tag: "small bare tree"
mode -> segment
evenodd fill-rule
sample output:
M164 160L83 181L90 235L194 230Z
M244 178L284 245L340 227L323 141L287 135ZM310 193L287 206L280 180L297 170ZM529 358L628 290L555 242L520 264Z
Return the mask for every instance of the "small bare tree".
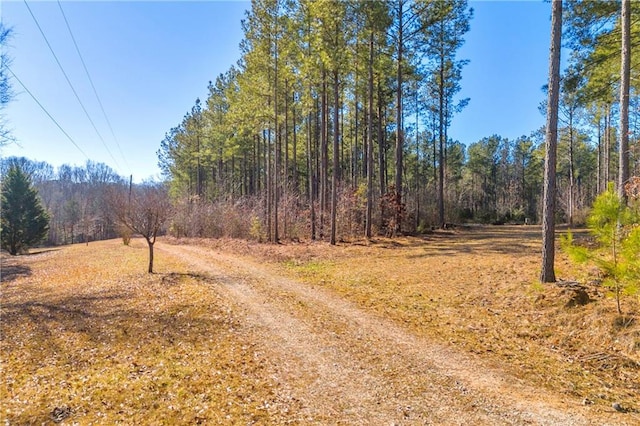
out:
M133 232L142 235L145 239L149 248L149 257L148 272L153 274L154 246L156 238L171 215L172 208L165 185L160 183L146 183L128 188L120 186L112 188L108 197L112 213L117 221Z

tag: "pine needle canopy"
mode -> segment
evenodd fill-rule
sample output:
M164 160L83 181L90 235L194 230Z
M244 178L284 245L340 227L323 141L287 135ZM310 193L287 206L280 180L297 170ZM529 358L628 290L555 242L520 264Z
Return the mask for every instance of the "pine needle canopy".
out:
M9 169L2 183L0 219L0 240L2 244L2 248L7 250L12 255L16 255L38 244L46 237L49 227L49 216L41 204L36 190L33 186L30 178L19 166L14 164Z

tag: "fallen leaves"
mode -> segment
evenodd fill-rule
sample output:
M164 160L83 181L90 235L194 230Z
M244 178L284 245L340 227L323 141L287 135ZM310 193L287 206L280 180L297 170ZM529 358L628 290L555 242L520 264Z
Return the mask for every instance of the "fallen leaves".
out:
M215 290L218 277L194 274L178 260L158 251L156 259L157 274L144 273L147 253L144 243L134 240L129 248L116 241L73 246L17 259L20 273L2 282L0 338L0 422L12 424L42 424L68 414L60 423L200 424L320 422L324 419L307 419L296 394L286 387L286 366L274 366L254 343L260 339L258 331L247 326L242 311L224 301ZM610 410L613 401L630 410L637 409L637 364L640 351L640 328L637 321L616 321L609 301L602 302L602 295L590 294L594 302L566 309L560 287L534 285L538 273L539 233L527 230L501 228L490 232L482 230L431 236L427 239L399 238L391 246L383 240L373 244L331 247L322 243L256 247L245 242L199 241L209 247L257 257L280 275L288 275L334 293L365 310L394 321L412 333L445 342L486 359L527 382L574 396ZM430 384L408 376L395 377L391 368L380 372L400 388L429 389ZM287 310L301 316L314 310L287 293L276 294ZM338 340L346 325L318 314L308 321L316 327L331 326ZM576 272L560 259L558 275L569 278ZM364 336L354 344L369 348L382 344ZM637 316L638 303L630 300L630 317ZM413 411L406 405L401 411L410 417Z
M539 272L540 232L536 227L481 227L445 234L436 233L423 238L396 238L391 246L385 238L368 244L331 246L319 243L301 245L253 246L250 251L237 244L229 244L227 250L243 255L248 253L264 262L271 262L273 269L309 284L330 290L366 309L392 319L412 331L482 356L519 378L561 393L567 393L594 401L597 406L607 410L615 400L639 410L637 380L640 373L640 325L637 320L622 321L624 327L619 326L612 301L605 299L601 288L589 286L590 304L567 307L573 295L560 286L536 284ZM559 253L556 269L559 277L590 282ZM640 314L639 299L629 297L624 304L629 307L628 316L633 319ZM606 353L605 361L596 365L580 358L585 353ZM197 243L221 249L221 241Z
M190 274L176 261L157 255L158 274L148 274L139 266L145 264L146 249L141 243L126 248L118 240L66 247L41 257L37 254L18 259L28 264L30 272L2 283L0 387L0 422L11 424L40 424L51 422L154 424L191 424L232 422L251 423L255 419L277 419L282 413L263 410L264 402L273 403L275 391L263 360L252 351L250 330L245 330L241 322L210 288L216 285L215 280Z

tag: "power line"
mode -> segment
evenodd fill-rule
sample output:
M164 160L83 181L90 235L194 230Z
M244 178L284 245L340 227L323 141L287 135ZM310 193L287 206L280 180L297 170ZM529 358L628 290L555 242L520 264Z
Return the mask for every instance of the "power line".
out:
M116 136L110 121L107 115L97 91L94 84L87 67L79 48L68 21L63 9L60 1L58 0L57 2L62 15L74 45L94 93L104 117L107 124L113 137L119 152L121 156L124 161L127 168L131 171L129 166L123 153L117 137Z
M17 76L7 64L5 64L6 69L10 72L13 77L32 98L37 104L54 123L61 131L80 152L84 155L87 160L89 160L89 158L86 154L75 141L61 126L57 121L47 110L39 101L35 96Z
M108 153L115 163L119 170L120 169L120 165L111 152L88 112L81 100L59 60L40 25L32 11L26 0L23 1L45 41L54 58L65 78L76 98L79 103L92 126Z

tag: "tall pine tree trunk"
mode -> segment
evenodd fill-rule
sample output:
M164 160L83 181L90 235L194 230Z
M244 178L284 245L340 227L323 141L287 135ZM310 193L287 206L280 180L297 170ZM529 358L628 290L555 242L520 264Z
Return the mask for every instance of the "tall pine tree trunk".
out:
M602 159L602 136L601 119L602 118L598 117L597 143L597 152L598 156L597 163L597 193L601 193L603 185L602 183L603 179L602 172L603 168Z
M560 56L562 29L562 0L552 0L552 22L549 67L549 85L547 109L546 140L545 169L544 179L543 212L542 268L540 281L544 283L556 282L554 267L555 249L555 192L556 170L557 136L559 93L560 71Z
M404 43L403 32L403 10L404 0L399 0L398 5L399 9L398 16L399 23L398 24L399 29L398 34L398 48L396 110L396 126L397 124L395 155L395 207L394 216L395 222L393 232L395 234L401 231L402 195L403 149L404 145L403 122L402 88L403 84L403 70L402 68Z
M288 234L287 225L288 220L289 180L289 145L288 141L289 129L289 91L288 80L285 79L285 102L284 109L285 107L284 130L284 158L283 181L284 213L283 211L283 235L286 240Z
M320 140L321 144L321 161L320 184L320 239L324 239L325 214L327 210L327 193L328 171L328 123L327 87L326 76L326 71L323 67L322 76L321 113L321 124L320 128L321 136Z
M631 54L630 33L631 11L631 0L622 0L621 21L622 30L621 63L620 107L620 135L619 158L619 175L618 192L620 197L626 201L625 189L623 188L629 179L629 102L630 80L630 64Z
M439 93L439 118L439 134L438 167L438 213L439 227L443 229L445 225L444 210L444 156L445 134L444 129L445 125L444 108L445 99L444 86L444 52L440 52L440 63L439 74L440 78L438 91Z
M573 108L569 113L569 179L568 214L568 224L573 226L574 210L574 206L575 202L574 198L575 184L575 176L574 153L574 140L573 117Z
M337 201L338 203L337 191L339 175L339 124L339 74L337 70L334 70L333 74L334 80L334 106L333 129L333 168L332 175L331 198L331 225L330 244L335 245L336 243L336 237Z
M293 136L292 144L292 184L294 193L297 194L299 190L298 174L297 155L297 120L295 98L295 90L292 94L292 138Z
M372 30L370 37L369 45L368 82L368 97L367 130L367 154L366 158L367 180L367 199L365 220L366 224L365 235L368 240L372 237L372 219L373 197L373 110L373 104L374 100L373 93L374 88L373 79L374 38L374 34Z
M266 180L267 188L266 194L267 200L267 239L269 242L273 242L272 225L273 193L273 178L272 155L271 129L270 126L267 130L267 151L266 149L267 156L266 160L267 164L266 168L267 172Z
M276 0L275 26L274 43L274 132L275 144L274 167L273 177L274 185L273 191L274 197L274 204L273 208L274 214L274 233L273 242L279 242L279 199L281 158L281 132L279 126L278 90L278 58L279 54L278 47L278 1Z
M605 113L605 128L603 157L604 167L604 179L603 183L602 192L606 190L608 183L611 179L611 154L611 105L607 103Z
M416 157L414 175L415 201L415 230L417 230L419 226L420 222L420 184L419 180L420 156L419 131L419 117L420 113L419 102L419 87L417 82L416 84L415 103L416 107L415 134L415 141L416 145L415 152Z
M377 106L377 133L379 148L379 172L380 194L382 195L386 194L386 172L387 168L385 140L384 136L383 121L383 97L380 74L378 75L377 86L378 95Z
M308 115L307 130L307 176L308 194L310 211L311 233L311 239L316 240L316 218L314 193L315 194L314 188L315 174L313 166L312 135L312 115L310 111Z
M357 27L356 32L355 62L354 83L354 128L352 131L353 136L352 159L350 163L351 165L351 180L354 192L358 188L359 172L358 162L359 158L358 135L359 137L359 97L358 82L359 84L358 62L360 46L359 39L359 29Z

